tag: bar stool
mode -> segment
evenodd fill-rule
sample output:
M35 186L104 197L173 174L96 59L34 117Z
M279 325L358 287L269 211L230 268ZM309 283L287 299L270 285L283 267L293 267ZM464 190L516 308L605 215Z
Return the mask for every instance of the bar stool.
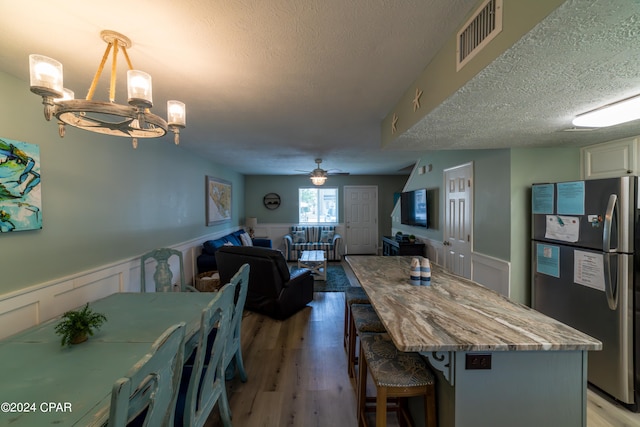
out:
M346 351L348 347L349 326L350 322L350 306L355 303L362 304L369 303L370 301L363 288L356 286L350 286L344 291L345 295L345 309L344 320L343 345Z
M349 377L355 379L356 373L355 367L358 362L358 358L356 352L356 341L359 336L366 333L380 333L387 332L374 309L370 304L357 304L353 303L350 307L351 312L350 321L349 337L348 356L348 371Z
M401 425L407 424L414 425L407 408L406 397L424 396L425 414L425 426L430 427L436 427L437 423L434 375L420 355L414 352L404 352L398 351L388 334L365 334L360 337L360 357L357 399L357 407L358 427L367 426L366 413L375 410L377 427L386 426L387 410L396 411ZM376 402L374 407L367 404L366 388L369 371L376 387ZM395 406L388 407L388 398L399 397L399 403Z

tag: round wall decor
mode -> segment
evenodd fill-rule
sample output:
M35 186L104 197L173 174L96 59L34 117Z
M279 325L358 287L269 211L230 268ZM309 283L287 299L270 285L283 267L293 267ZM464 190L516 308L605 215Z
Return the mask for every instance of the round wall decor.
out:
M276 209L280 206L281 200L279 195L275 193L269 193L264 196L263 200L264 206L268 209L272 210Z

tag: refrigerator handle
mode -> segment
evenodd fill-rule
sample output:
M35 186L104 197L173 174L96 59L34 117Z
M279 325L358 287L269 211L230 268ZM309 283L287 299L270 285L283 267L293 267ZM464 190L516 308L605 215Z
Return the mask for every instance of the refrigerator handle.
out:
M609 198L604 220L603 235L603 252L611 252L611 233L613 217L614 211L616 207L617 203L617 194L611 194Z
M617 283L613 283L611 275L611 259L613 256L614 262L617 262L617 253L605 253L603 256L604 278L605 284L605 292L609 308L614 311L617 310L618 300L618 296Z
M612 223L617 203L617 194L610 194L604 221L603 234L603 250L604 254L603 259L605 289L608 305L611 310L617 310L618 298L617 286L613 282L611 276L611 258L613 254L616 261L617 259L614 254L611 253L611 237Z

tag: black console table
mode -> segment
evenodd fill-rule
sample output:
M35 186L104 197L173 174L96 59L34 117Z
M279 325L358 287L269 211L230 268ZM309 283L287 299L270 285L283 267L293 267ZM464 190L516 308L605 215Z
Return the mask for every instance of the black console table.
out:
M425 243L413 243L397 241L394 237L386 236L382 236L383 248L383 256L396 256L411 255L424 256Z

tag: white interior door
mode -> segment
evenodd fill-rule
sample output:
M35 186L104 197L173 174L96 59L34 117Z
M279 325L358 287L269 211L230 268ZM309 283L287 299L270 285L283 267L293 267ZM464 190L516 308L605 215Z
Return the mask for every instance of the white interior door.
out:
M376 254L378 247L378 200L377 196L378 190L377 186L345 186L344 189L346 234L345 239L345 253L352 254Z
M445 209L444 246L446 251L445 258L445 268L456 274L471 279L472 228L473 194L472 188L473 168L472 162L464 165L444 170L445 194L446 205Z

